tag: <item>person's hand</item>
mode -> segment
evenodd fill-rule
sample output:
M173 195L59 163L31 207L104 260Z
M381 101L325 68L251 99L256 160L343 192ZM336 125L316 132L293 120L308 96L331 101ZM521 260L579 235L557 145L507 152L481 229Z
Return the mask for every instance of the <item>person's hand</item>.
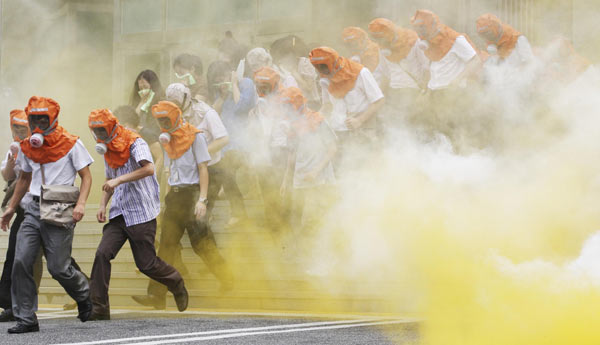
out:
M5 233L8 229L11 219L15 212L15 209L8 206L2 215L0 221L0 226Z
M109 180L104 183L102 187L102 190L107 193L113 193L115 188L119 185L120 185L120 180L117 176L117 178Z
M232 85L238 83L237 71L232 71L231 74L231 81Z
M361 127L362 125L362 120L360 120L356 115L355 117L351 117L346 119L345 124L348 128L349 129L357 129Z
M9 167L15 168L14 167L16 163L16 156L13 155L11 151L8 155L7 164L8 168Z
M99 223L103 223L106 222L106 208L101 206L97 213L97 219Z
M83 217L85 212L85 205L81 204L77 204L74 209L73 214L73 219L75 222L79 222Z
M195 211L196 219L199 220L203 218L206 214L206 204L200 200L198 200L195 206Z

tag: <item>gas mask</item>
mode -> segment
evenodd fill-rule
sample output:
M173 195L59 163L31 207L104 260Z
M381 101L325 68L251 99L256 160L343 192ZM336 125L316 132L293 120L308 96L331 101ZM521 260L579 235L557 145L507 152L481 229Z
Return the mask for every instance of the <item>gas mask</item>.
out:
M491 55L497 55L498 53L498 49L497 45L493 44L491 44L487 46L487 52Z
M44 142L44 136L50 134L54 129L53 127L57 120L57 118L51 125L49 122L49 116L44 114L39 115L37 114L33 114L28 116L28 120L31 132L33 133L29 139L31 146L35 148L41 148Z
M392 51L389 49L381 49L380 51L381 55L385 57L390 57L388 56L392 55Z
M166 132L162 132L159 136L159 142L164 145L168 144L171 140L171 134L175 131L181 127L179 126L173 126L169 117L159 117L161 118L157 118L157 120L161 129L167 130ZM159 115L164 112L160 112L155 114ZM179 117L176 122L177 124L179 121Z
M425 40L421 40L417 43L417 47L422 50L426 50L429 49L429 42Z
M175 73L176 78L182 81L182 83L186 85L187 86L191 86L197 83L194 77L190 72L189 74L189 72L182 75Z
M107 131L104 127L95 127L91 129L93 137L97 142L95 146L95 149L98 154L103 155L107 153L108 149L107 144L111 142L115 137L115 133L119 125L117 123L114 127L110 136Z

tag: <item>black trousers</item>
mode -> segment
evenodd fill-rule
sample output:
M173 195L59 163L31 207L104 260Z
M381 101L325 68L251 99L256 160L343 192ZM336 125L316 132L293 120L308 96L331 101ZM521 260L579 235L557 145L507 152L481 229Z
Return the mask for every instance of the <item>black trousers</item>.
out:
M197 220L195 214L195 207L199 194L198 186L177 189L171 188L165 199L165 209L162 217L160 246L157 255L167 263L171 264L178 253L180 241L186 229L194 252L201 257L211 272L222 282L232 279L232 275L224 259L219 253L213 233L208 224L208 215L201 220ZM167 287L151 279L148 288L148 294L162 297L166 295Z
M17 235L21 224L24 219L24 210L20 207L18 207L16 213L16 217L10 228L9 240L8 247L2 273L0 280L0 307L6 309L11 309L12 307L11 288L12 282L11 278L16 246ZM33 273L36 286L39 289L42 276L43 268L41 257L41 250L33 266Z
M94 312L100 314L110 314L110 308L108 292L111 272L111 262L116 256L126 241L129 241L136 265L140 271L174 293L179 292L183 286L183 280L179 272L156 255L154 244L156 229L156 219L127 227L123 215L112 219L104 226L102 238L97 250L93 265L90 289L91 298L94 305Z

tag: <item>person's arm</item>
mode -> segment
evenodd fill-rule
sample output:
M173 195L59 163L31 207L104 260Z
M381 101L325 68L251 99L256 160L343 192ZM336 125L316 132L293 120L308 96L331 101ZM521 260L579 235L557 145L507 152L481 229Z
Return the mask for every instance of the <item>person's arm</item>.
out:
M220 138L216 139L208 145L208 151L211 156L211 157L220 150L227 145L229 141L229 136L225 136Z
M235 114L246 114L255 106L256 100L256 93L254 89L253 84L249 79L245 78L245 79L233 84L233 93L235 105L234 110ZM235 94L236 90L239 92L239 97L236 102Z
M106 222L106 207L109 201L113 194L113 191L108 192L103 190L100 202L99 211L98 209L97 218L98 222L102 223ZM106 182L111 181L107 177Z
M345 122L347 127L350 129L355 129L359 128L367 121L377 114L377 113L385 103L385 98L380 98L380 99L370 104L365 111L347 119Z
M479 72L482 67L482 62L478 55L476 55L468 62L463 71L451 84L456 86L457 85L461 85L464 81L469 79L474 76Z
M9 153L7 158L6 165L1 171L4 181L10 181L15 179L16 178L16 174L14 169L16 164L16 157L13 156L12 153Z
M232 87L232 95L233 99L236 104L240 101L241 93L240 95L239 80L237 79L237 75L236 71L232 71L231 79Z
M79 222L83 218L85 211L85 205L87 201L91 187L92 183L92 176L88 165L78 171L81 181L80 192L79 197L74 209L73 214L73 218L75 222Z
M144 160L139 162L141 167L131 172L106 181L102 187L103 192L106 192L112 194L115 188L124 183L135 181L153 175L155 171L154 163Z
M23 171L20 175L17 181L14 192L13 196L9 202L8 206L2 216L0 222L0 226L3 231L7 231L10 221L23 197L28 190L31 182L32 177L32 173Z
M198 164L199 180L200 189L199 198L196 204L195 209L196 218L199 219L205 216L206 212L206 202L208 190L209 179L209 175L207 165L207 161L202 163Z
M285 170L284 176L281 187L280 188L280 195L281 197L285 197L288 192L288 187L290 183L290 181L292 177L296 159L296 150L290 150L288 154L286 167Z

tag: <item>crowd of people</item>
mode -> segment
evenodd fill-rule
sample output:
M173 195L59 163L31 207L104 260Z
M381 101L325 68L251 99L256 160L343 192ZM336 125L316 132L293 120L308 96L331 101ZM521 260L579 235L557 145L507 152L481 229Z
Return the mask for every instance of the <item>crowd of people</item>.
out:
M356 168L368 164L374 153L392 143L399 127L421 132L424 139L444 135L457 153L490 145L484 121L471 114L477 111L469 100L482 90L501 90L517 94L516 100L532 97L531 83L571 83L593 66L575 52L567 39L558 40L550 62L543 64L525 36L490 13L477 18L476 31L487 45L478 48L466 34L454 31L429 10L417 10L406 29L383 17L371 21L367 28L347 27L341 33L340 53L332 47L310 46L295 34L273 41L268 50L260 46L249 50L229 33L219 46L219 59L209 64L205 75L200 57L183 53L174 59L172 70L177 81L164 88L156 72L144 69L135 79L129 105L91 111L87 122L96 143L95 151L104 157L105 173L97 221L105 223L89 279L71 256L75 224L82 219L93 180L89 168L93 161L82 141L59 125L60 105L52 98L33 96L24 109L10 112L10 126L14 140L2 164L2 177L9 182L0 226L6 231L11 221L8 250L0 283L0 322L17 321L8 333L26 333L40 330L35 313L44 255L49 272L76 302L79 320L110 320L109 285L112 261L125 242L129 241L137 268L150 278L147 295L131 297L140 304L165 309L167 291L172 292L179 311L187 309L188 293L182 276L181 239L186 230L195 253L202 258L226 292L234 287L233 271L219 251L211 227L211 213L220 195L228 199L232 213L226 227L244 226L249 220L237 177L238 170L254 172L264 203L265 225L275 236L296 231L310 236L336 200L336 182ZM72 211L72 221L62 224L52 222L43 205L49 200ZM52 186L72 186L78 174L82 182L72 204L65 201L67 192L51 194ZM154 245L159 218L160 234L158 253Z

